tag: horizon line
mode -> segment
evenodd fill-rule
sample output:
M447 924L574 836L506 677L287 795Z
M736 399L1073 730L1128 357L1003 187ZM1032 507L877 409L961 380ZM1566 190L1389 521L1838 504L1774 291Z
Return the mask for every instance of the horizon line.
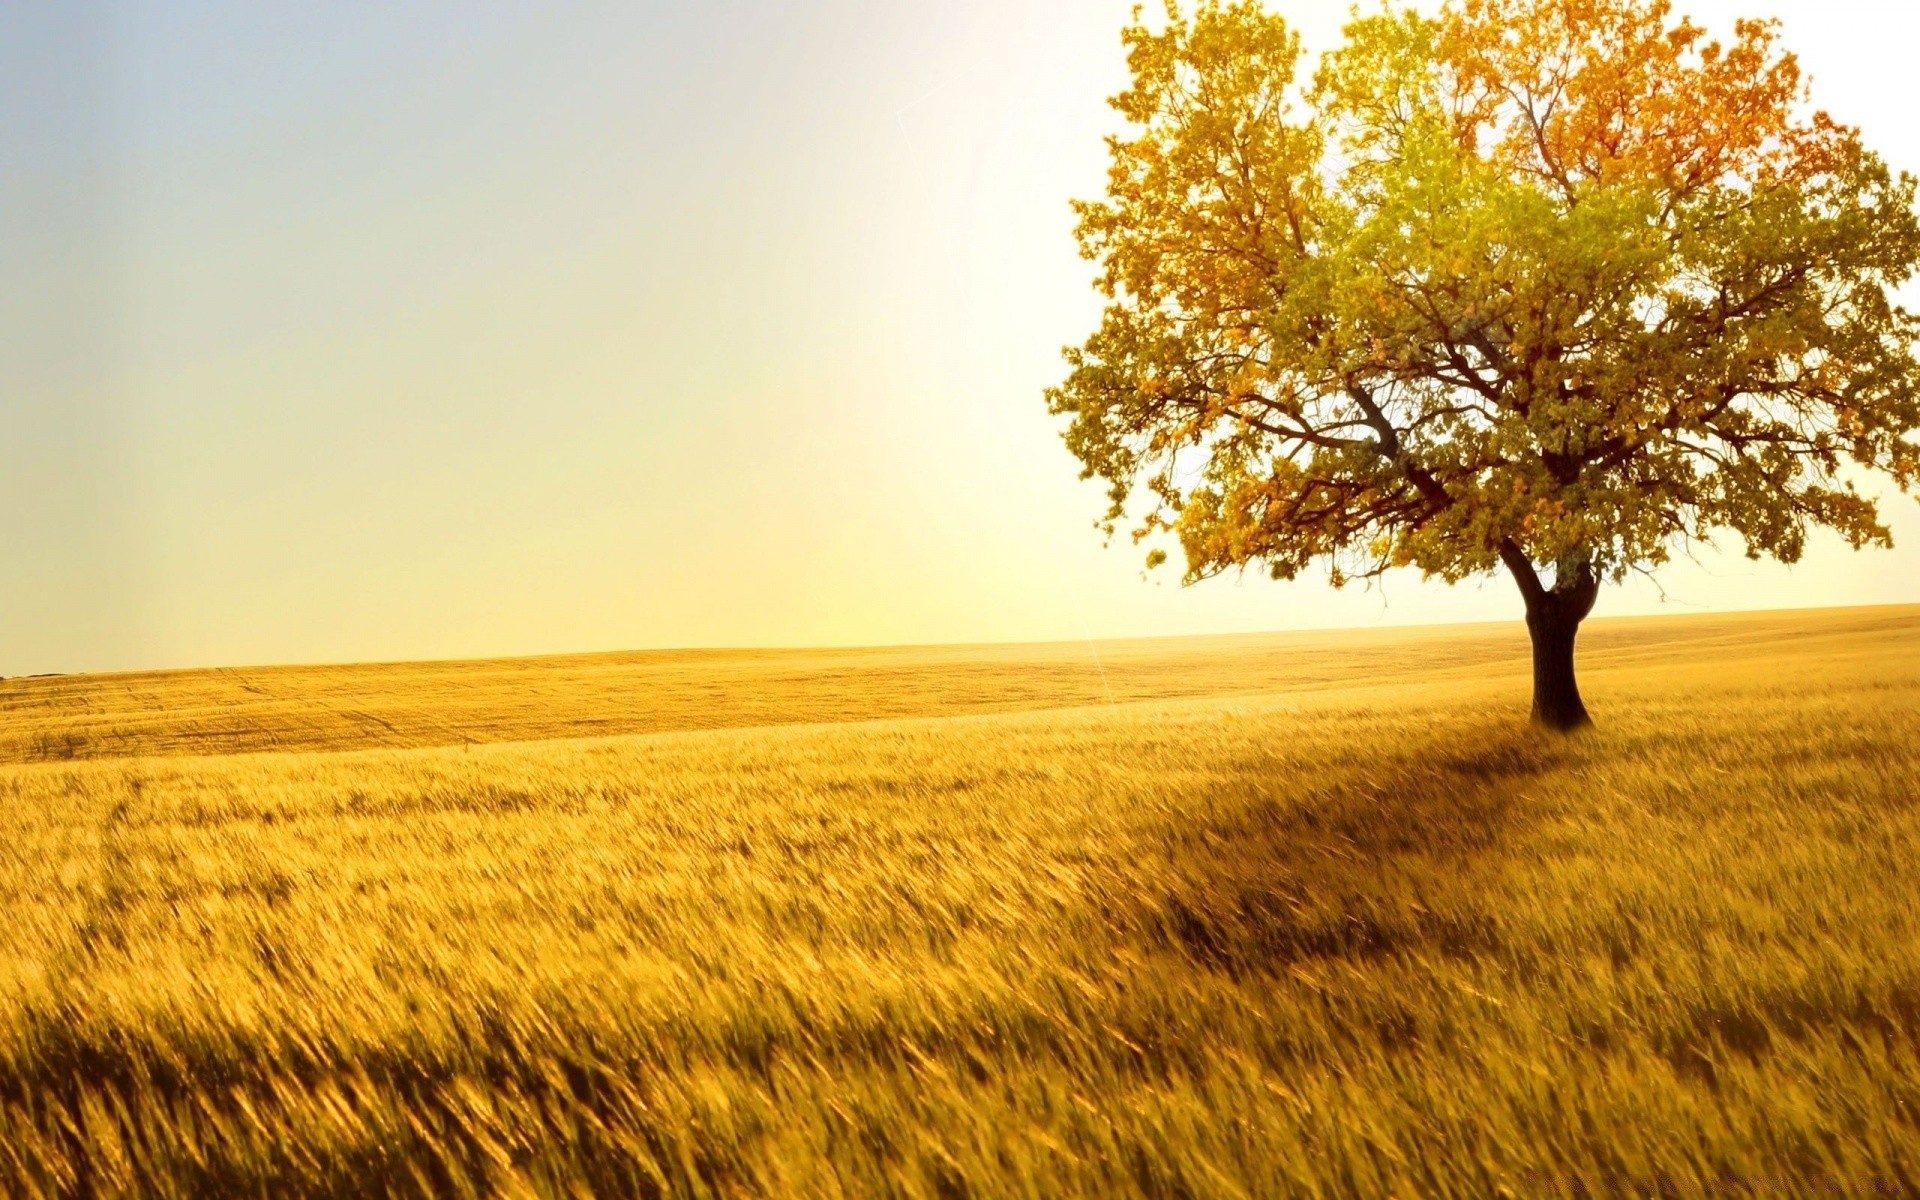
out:
M104 670L38 672L0 676L0 685L32 680L250 671L304 670L328 668L380 668L657 655L799 654L952 650L1214 640L1463 628L1474 626L1525 628L1523 614L1509 619L1447 620L1192 633L1032 638L999 640L863 643L680 645L416 658L312 660L265 663L215 663L186 666L117 668ZM1707 609L1677 612L1628 613L1589 617L1583 624L1695 618L1773 615L1870 609L1920 609L1920 601L1871 601L1828 605Z

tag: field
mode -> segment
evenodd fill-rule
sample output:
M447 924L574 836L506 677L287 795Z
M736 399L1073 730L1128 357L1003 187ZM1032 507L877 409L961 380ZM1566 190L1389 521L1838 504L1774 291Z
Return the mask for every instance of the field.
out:
M1101 644L867 651L662 653L470 663L40 678L0 683L0 1195L1483 1196L1920 1196L1920 607L1592 622L1582 639L1583 685L1599 728L1568 740L1528 729L1524 630L1507 626Z

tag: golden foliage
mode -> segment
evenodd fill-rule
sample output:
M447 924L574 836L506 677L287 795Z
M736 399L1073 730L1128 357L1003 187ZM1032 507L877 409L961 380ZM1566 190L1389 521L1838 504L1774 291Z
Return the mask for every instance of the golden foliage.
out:
M1797 560L1810 527L1832 527L1856 547L1890 537L1849 473L1881 473L1905 489L1920 471L1918 325L1891 297L1920 263L1913 179L1893 176L1853 131L1807 109L1805 82L1768 21L1741 21L1723 45L1657 0L1453 0L1431 19L1408 10L1357 17L1308 82L1296 34L1253 0L1204 1L1189 16L1171 3L1159 29L1138 21L1124 33L1133 83L1113 101L1130 131L1113 139L1107 196L1079 205L1078 236L1110 304L1049 400L1087 474L1109 483L1110 525L1143 493L1142 533L1177 531L1191 578L1259 562L1281 578L1330 557L1338 578L1410 565L1452 581L1499 567L1564 566L1573 584L1663 562L1675 546L1734 529L1752 554Z

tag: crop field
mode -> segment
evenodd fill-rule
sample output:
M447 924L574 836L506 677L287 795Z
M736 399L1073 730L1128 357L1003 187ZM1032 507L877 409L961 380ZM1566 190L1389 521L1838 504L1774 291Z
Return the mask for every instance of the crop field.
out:
M1582 636L1583 685L1599 728L1569 739L1528 729L1526 635L1513 625L1100 644L873 651L683 652L484 662L14 679L0 691L0 1196L1907 1196L1920 1192L1920 607L1595 621Z

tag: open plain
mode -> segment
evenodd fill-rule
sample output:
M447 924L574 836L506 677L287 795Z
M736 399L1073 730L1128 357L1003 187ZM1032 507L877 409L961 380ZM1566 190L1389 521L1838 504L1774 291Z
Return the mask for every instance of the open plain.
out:
M1920 607L1593 621L1582 635L1582 681L1599 728L1569 739L1529 729L1524 628L1489 626L1048 646L654 653L477 662L59 677L0 681L0 1195L1782 1196L1920 1195Z

